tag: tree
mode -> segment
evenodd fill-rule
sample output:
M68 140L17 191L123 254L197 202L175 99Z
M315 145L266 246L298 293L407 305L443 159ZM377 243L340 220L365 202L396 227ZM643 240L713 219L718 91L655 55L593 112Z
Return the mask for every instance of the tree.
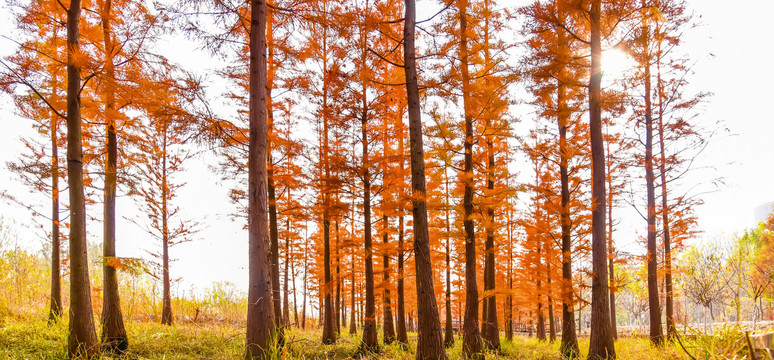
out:
M134 141L137 147L136 165L140 181L135 187L135 191L141 198L148 221L144 223L134 221L161 243L161 252L151 252L159 261L162 283L162 305L161 324L172 325L174 319L171 300L170 247L191 240L190 236L197 232L198 223L188 219L179 219L180 208L172 204L177 192L184 184L174 180L175 175L183 170L183 163L192 156L191 151L183 146L191 140L190 131L196 124L196 119L183 108L184 102L196 88L196 82L190 79L178 81L172 77L177 75L173 67L163 67L154 71L149 79L141 82L142 87L153 101L144 103L144 120Z
M68 353L71 358L93 356L98 349L92 309L87 250L85 200L83 174L83 159L81 125L81 104L80 100L81 84L81 68L85 54L80 51L79 43L81 11L81 0L72 0L68 9L67 24L67 159L68 166L67 170L70 204L70 233L69 237L70 257L70 305Z
M653 110L651 102L652 93L651 72L651 66L652 60L649 41L651 36L649 28L649 17L643 17L640 32L640 37L637 41L639 63L643 70L644 98L645 153L645 174L647 198L647 252L646 259L648 275L647 280L648 284L650 323L650 339L654 344L659 345L663 343L663 335L661 327L661 315L658 291L658 271L656 233L655 177L654 172L653 145ZM648 8L648 4L643 0L641 8Z
M62 41L68 10L58 5L43 1L33 1L23 8L17 21L17 26L23 31L38 35L20 44L16 54L0 62L4 68L0 73L0 88L12 94L17 108L23 117L34 120L39 133L45 136L44 140L23 139L24 145L32 153L23 155L18 161L8 164L8 168L19 175L22 181L30 187L47 195L51 202L51 212L47 219L50 223L51 259L51 275L49 321L54 322L62 316L62 304L61 283L62 277L61 242L67 238L61 233L60 212L61 198L60 180L64 180L66 172L59 170L66 165L63 157L59 155L60 147L65 147L64 136L65 107L66 75L62 77L63 65L66 60L62 58L64 45ZM33 214L43 214L9 194L3 192L0 196L34 211ZM19 94L13 91L19 84L27 88L25 92Z
M615 352L610 324L610 314L609 310L606 237L606 209L605 158L602 134L601 111L601 58L602 54L601 41L601 0L592 0L590 6L590 40L591 68L589 84L589 113L592 179L592 197L594 205L592 209L592 270L595 275L592 279L592 309L591 332L588 359L602 358L615 358Z
M483 346L478 324L479 315L478 300L478 288L476 276L476 251L473 215L474 180L473 169L473 112L471 100L471 88L469 70L468 38L469 34L468 23L468 0L457 0L457 5L459 13L459 49L460 69L462 80L462 97L463 101L465 137L464 146L464 169L460 175L461 181L464 185L465 189L463 200L463 223L465 234L465 268L466 304L465 317L463 327L463 352L468 356L482 356Z
M268 235L267 190L266 186L267 146L266 71L266 3L262 0L252 0L250 8L251 13L249 45L250 51L249 100L249 115L250 119L249 136L248 184L249 283L246 340L246 359L265 359L269 357L275 330L269 261L270 249Z
M417 77L415 43L416 7L414 0L405 0L404 33L403 31L404 65L408 109L412 189L411 195L414 232L414 244L417 306L418 322L418 336L416 358L420 360L431 359L447 359L446 352L443 343L439 316L434 288L432 265L430 250L427 214L425 171L419 91Z

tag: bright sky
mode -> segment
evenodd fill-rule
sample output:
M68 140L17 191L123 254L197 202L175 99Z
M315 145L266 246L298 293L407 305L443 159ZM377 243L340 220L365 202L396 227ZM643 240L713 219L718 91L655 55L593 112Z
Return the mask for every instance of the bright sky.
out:
M688 2L703 25L699 28L688 32L684 38L685 47L696 63L692 84L693 88L714 93L701 120L711 122L722 120L733 135L719 135L700 159L699 166L714 166L713 170L696 172L686 183L703 183L721 174L726 182L718 191L704 195L705 205L696 210L705 237L735 233L754 225L753 212L755 207L774 199L774 162L771 137L774 133L774 113L770 108L774 100L774 73L772 69L774 28L770 27L770 17L774 12L774 2L767 0L739 0L731 4L725 0L693 0ZM232 222L227 215L234 209L227 196L227 189L219 184L221 179L208 168L209 162L194 158L186 164L187 172L180 177L187 181L178 198L184 214L206 224L196 241L172 248L173 256L179 260L172 264L172 277L184 277L183 292L193 284L200 289L215 281L227 280L244 287L247 280L247 237L240 224ZM18 138L34 134L29 121L15 115L13 103L6 94L0 97L0 120L4 128L0 135L0 166L18 157L23 147ZM133 224L121 220L123 216L135 216L136 206L132 199L120 198L118 202L119 223L117 241L119 256L146 256L145 250L154 250L158 247ZM21 243L31 248L40 248L41 241L28 226L30 216L28 210L0 202L0 214L20 225L15 228ZM206 56L191 56L186 52L187 44L179 42L176 47L182 50L170 55L175 60L199 70L207 68ZM20 184L8 170L0 182L0 190L15 194L30 194L29 190ZM12 37L12 22L6 11L0 11L0 35ZM644 221L631 221L622 224L620 231L625 235L644 231ZM13 42L0 37L0 57L13 53ZM102 231L100 224L89 224L89 241L98 241ZM44 204L44 199L29 195L25 195L36 203ZM418 5L421 10L431 0L420 0Z

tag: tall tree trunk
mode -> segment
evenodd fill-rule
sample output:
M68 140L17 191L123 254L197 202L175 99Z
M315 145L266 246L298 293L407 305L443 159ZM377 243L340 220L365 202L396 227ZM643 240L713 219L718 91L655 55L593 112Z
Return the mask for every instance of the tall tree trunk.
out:
M51 287L49 317L49 322L53 322L58 321L62 314L61 273L61 262L60 258L61 250L60 225L59 214L59 172L58 139L58 124L59 118L57 114L52 114L50 130L51 132L51 149L52 153L51 157L52 165L51 172L52 190L51 235L52 246L51 261ZM55 85L51 92L56 96L57 90ZM53 78L51 83L56 84L56 78Z
M506 307L505 311L506 317L506 338L511 342L513 338L513 324L514 320L513 315L513 302L512 298L513 286L512 265L513 253L511 218L511 211L510 198L508 198L506 227L508 239L508 276L507 280L508 286L508 294L506 300ZM505 184L508 189L510 184ZM507 149L505 154L508 154Z
M172 325L173 319L171 300L171 286L169 248L169 234L168 221L169 217L168 202L169 197L167 179L167 164L166 149L167 145L166 128L164 130L162 156L162 181L161 188L162 207L161 211L162 223L162 270L163 274L162 310L161 323L165 325Z
M615 251L613 243L613 221L612 212L613 190L612 175L611 162L608 158L607 165L608 197L608 217L609 221L607 222L608 230L608 260L609 282L610 305L611 321L611 330L613 338L617 340L617 328L616 305L615 295L617 290L616 287L614 267ZM608 156L610 156L609 142L606 146Z
M445 166L444 171L445 199L444 209L445 215L446 234L445 253L446 275L445 311L446 314L445 335L444 341L445 347L449 348L454 345L454 336L452 320L451 305L451 258L450 254L451 250L450 242L451 238L450 199L449 183L450 183L447 170Z
M87 254L85 202L83 174L83 160L81 126L81 112L80 91L81 87L80 70L80 62L75 58L80 55L79 42L79 30L81 6L81 0L71 0L67 18L67 132L67 154L68 166L67 170L70 202L70 234L69 238L70 262L70 297L68 353L71 358L93 356L97 350L97 338L93 318Z
M302 312L301 328L306 330L306 314L307 294L308 256L308 228L305 223L305 231L304 256L304 266L303 289Z
M407 344L408 342L406 327L404 292L404 261L403 257L404 231L404 222L403 213L402 210L399 219L399 234L398 267L398 271L397 292L398 290L397 319L398 322L396 328L397 341L403 344Z
M101 14L100 15L103 34L105 57L104 69L105 73L105 95L106 147L104 194L103 260L103 302L101 322L102 328L101 341L108 350L115 353L124 352L128 347L128 341L121 311L116 268L109 263L109 259L115 258L116 224L115 210L116 202L117 174L117 142L115 118L115 69L113 61L115 48L110 24L112 0L105 0L102 4Z
M371 213L371 192L370 165L368 147L367 128L368 112L366 97L366 86L363 82L361 130L362 146L362 157L364 196L364 236L365 258L365 283L366 287L365 298L366 305L365 312L365 321L363 333L362 348L367 351L373 350L378 347L375 307L374 280L373 259ZM365 66L364 55L362 65Z
M551 260L547 259L547 299L548 309L549 331L549 341L552 342L556 339L555 321L554 317L553 302L551 294L551 289L552 287L551 282L550 265L550 261Z
M272 286L270 267L271 257L268 220L267 184L267 160L268 132L267 117L266 28L266 3L262 0L251 0L250 55L249 98L250 112L248 175L248 225L249 247L249 282L245 357L249 359L267 359L273 347L272 341L275 334Z
M488 348L497 351L500 349L499 333L499 326L497 316L497 307L495 291L495 270L494 237L494 223L495 219L494 204L490 199L487 209L488 223L486 229L484 283L484 289L488 296L484 300L486 312L484 314L484 328L486 328L483 338ZM486 141L486 148L488 160L487 165L487 186L491 197L494 193L495 158L492 141L492 135L488 135Z
M349 332L351 336L357 333L356 316L357 314L355 296L356 287L355 278L355 257L354 250L352 250L351 257L351 311ZM354 217L353 215L352 229L352 233L354 233ZM353 213L354 211L354 205L353 207Z
M383 280L385 288L383 294L383 315L384 319L383 326L383 340L385 344L391 344L395 339L395 332L391 307L391 302L389 286L389 253L387 249L388 239L388 217L383 214L383 242L385 245L385 250L383 254L383 267L384 269Z
M341 323L344 322L340 317L343 313L341 303L341 282L340 259L340 254L339 250L340 246L340 234L339 223L338 218L335 222L336 240L336 247L335 251L336 263L336 289L335 310L334 314L335 318L337 336L341 334Z
M575 320L573 315L574 303L573 297L572 262L572 250L570 209L569 208L570 199L568 165L570 154L567 143L567 131L570 115L566 98L566 85L560 81L557 87L558 121L560 139L559 143L561 196L561 210L562 252L562 328L560 349L563 357L569 359L577 357L580 353L575 328ZM564 44L564 32L560 29L558 33L560 44Z
M643 18L642 39L643 52L641 61L644 68L645 105L645 173L647 196L647 276L650 329L650 338L653 343L659 345L663 343L663 335L661 325L661 316L658 289L658 276L656 230L655 183L653 164L653 128L651 94L651 81L650 64L651 58L649 48L649 33L648 18ZM643 8L647 5L645 0L642 0Z
M267 171L267 180L269 223L270 255L270 276L274 316L274 323L278 344L284 344L284 335L282 311L282 298L280 290L278 226L276 201L273 154L274 126L272 92L274 85L274 66L273 15L274 11L270 9L267 13L266 26L267 63L266 82L266 111L268 132L266 149Z
M286 237L285 259L284 266L283 293L284 293L282 310L283 309L283 323L286 327L290 323L289 318L289 286L288 284L290 275L288 271L289 271L289 262L291 261L289 248L290 250L290 221L288 218L286 221L286 227L288 231L288 235ZM288 190L288 194L290 193Z
M665 303L667 330L667 336L671 339L675 338L677 334L674 317L674 298L672 278L672 268L671 239L669 221L669 216L668 195L666 183L666 170L665 166L666 162L664 135L665 130L663 122L663 86L661 80L661 68L660 66L662 53L661 46L661 40L658 44L657 76L657 80L659 108L659 133L660 161L659 165L662 195L662 221L664 241L664 263L666 296Z
M460 36L460 66L462 77L462 90L463 98L465 135L464 146L464 171L461 177L464 184L463 206L464 210L463 222L465 238L465 276L466 298L465 315L463 327L463 353L467 356L483 358L483 346L478 324L479 317L478 310L478 290L476 272L476 256L475 233L472 216L473 212L473 201L474 189L472 152L473 144L473 134L472 113L470 101L470 81L468 67L467 12L468 0L457 0L459 12Z
M540 279L540 271L542 260L542 255L541 246L538 242L537 249L537 260L538 258L537 268L535 272L537 276L537 283L536 281L537 289L536 293L537 297L537 324L536 335L539 340L544 341L546 340L545 323L545 319L543 311L543 305L542 294L543 296L542 282Z
M333 190L331 182L331 165L329 143L329 124L328 91L329 82L328 65L327 28L323 32L323 112L323 135L324 137L322 146L323 150L322 158L325 178L323 182L323 227L324 249L324 284L323 288L324 298L324 302L321 311L321 320L323 320L323 329L322 342L325 344L332 344L336 342L336 334L334 330L335 323L332 294L331 258L330 243L331 193Z
M541 300L540 290L538 290L537 316L537 324L536 335L539 340L544 341L546 340L545 323L545 319L542 307L543 307L542 298ZM537 282L540 283L540 281ZM540 288L540 286L537 287Z
M414 231L414 244L417 306L418 316L418 338L416 356L417 360L436 359L442 360L447 358L443 342L439 316L434 288L432 264L429 239L427 212L425 171L420 103L416 65L415 40L415 27L416 9L414 0L405 0L405 8L403 40L404 48L404 68L406 82L410 145L412 190L411 194Z
M592 180L592 199L596 199L592 205L592 270L594 274L592 278L592 299L591 332L588 359L602 359L615 358L615 352L612 334L610 327L609 295L608 286L606 236L606 188L604 142L602 135L601 100L601 59L602 55L601 42L601 0L591 0L590 24L591 36L591 71L589 85L589 111L591 154Z
M297 287L295 281L295 263L292 261L290 261L291 271L291 275L294 279L293 284L293 293L294 315L294 325L297 329L299 326L299 308L297 300Z
M397 341L402 344L408 344L408 341L406 328L405 307L404 274L404 258L403 254L404 248L404 216L405 210L404 205L405 193L405 189L401 181L399 192L399 199L400 203L399 207L398 252L397 256L398 266L397 293L398 291L397 308L397 324L396 329ZM399 166L400 174L404 174L405 149L404 146L404 128L402 118L398 126L399 135L398 140Z

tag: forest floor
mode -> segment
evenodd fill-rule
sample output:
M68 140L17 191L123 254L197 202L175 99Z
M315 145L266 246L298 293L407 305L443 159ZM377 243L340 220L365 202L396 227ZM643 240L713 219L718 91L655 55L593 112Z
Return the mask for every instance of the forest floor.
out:
M128 353L120 357L101 355L99 359L184 359L188 360L217 359L229 360L243 358L244 342L244 327L224 323L216 324L186 323L169 326L145 322L128 322L126 326L130 345ZM49 326L44 319L25 319L8 317L0 320L0 359L22 360L27 359L66 359L67 322L63 321ZM416 333L410 333L410 347L404 350L398 344L382 345L379 352L364 356L356 351L361 339L344 331L335 345L324 345L320 343L321 331L292 329L287 335L288 345L278 359L356 359L360 358L413 360L415 356ZM512 341L502 340L500 354L488 353L485 359L537 359L548 360L559 359L559 342L540 342L533 337L517 336ZM624 337L615 342L619 360L633 360L689 359L686 353L676 344L669 344L661 348L652 347L646 337ZM705 351L694 341L685 345L700 359L718 359L731 358L724 355L711 355L714 351ZM461 342L458 337L454 347L448 350L449 359L462 359ZM581 352L586 353L588 346L588 337L580 337Z

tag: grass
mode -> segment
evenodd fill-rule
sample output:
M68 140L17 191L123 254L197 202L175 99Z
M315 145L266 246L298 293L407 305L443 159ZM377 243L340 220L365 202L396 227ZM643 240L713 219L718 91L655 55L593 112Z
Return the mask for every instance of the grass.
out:
M244 351L244 326L224 323L188 323L169 326L145 322L130 322L126 324L130 343L129 352L119 358L123 359L196 360L241 359ZM49 326L44 318L25 317L6 317L0 324L0 359L18 360L29 359L66 359L67 322L63 321ZM410 334L408 349L397 344L381 345L377 353L365 354L357 352L360 341L359 335L349 335L345 328L335 345L321 345L320 340L320 329L306 330L293 329L287 332L287 345L277 357L284 359L380 359L414 360L415 356L416 334ZM739 346L738 332L733 329L727 329L719 336L696 336L689 340L684 340L685 345L697 359L742 359L745 352ZM486 353L486 359L516 359L559 360L559 342L541 342L534 338L516 337L512 341L502 340L500 353ZM628 337L619 339L615 344L619 360L660 360L689 358L678 345L669 343L663 347L653 347L646 337ZM447 350L450 359L463 359L460 338L455 340L455 346ZM586 353L588 348L588 338L580 338L581 353ZM102 354L98 359L115 359L110 354Z

